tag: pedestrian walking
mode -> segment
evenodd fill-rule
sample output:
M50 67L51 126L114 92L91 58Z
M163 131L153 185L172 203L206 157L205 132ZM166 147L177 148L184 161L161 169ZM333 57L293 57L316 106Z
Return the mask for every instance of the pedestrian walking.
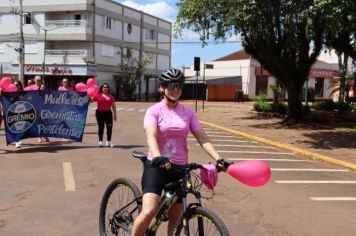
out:
M100 148L104 146L103 140L104 130L105 125L106 127L107 137L106 146L113 148L114 146L111 141L113 125L113 119L116 123L117 118L115 100L112 94L110 94L109 85L108 83L103 83L99 89L99 93L92 100L97 102L96 117L97 122L98 126L98 136L99 140L98 144Z
M14 81L14 85L17 87L17 91L19 92L23 91L23 87L24 88L21 81ZM15 146L17 148L21 148L22 144L21 140L20 139L16 141Z
M0 86L0 130L1 128L3 117L3 112L2 97L2 89Z
M72 89L72 91L77 91L75 89L76 81L73 79L71 79L70 82L70 86Z
M45 88L43 84L42 83L42 79L40 75L36 75L34 78L34 82L38 89L39 90L45 90ZM47 137L39 137L38 140L39 143L41 143L45 141L45 142L49 142L49 138Z
M63 78L62 80L62 84L63 85L59 86L58 90L61 91L73 91L73 87L70 86L68 78Z

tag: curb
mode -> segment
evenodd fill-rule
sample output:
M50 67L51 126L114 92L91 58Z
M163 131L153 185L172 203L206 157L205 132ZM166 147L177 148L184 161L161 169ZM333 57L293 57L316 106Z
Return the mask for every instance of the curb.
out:
M200 120L201 123L205 125L225 131L230 133L244 137L248 139L257 141L261 143L267 144L282 149L294 152L295 153L310 157L310 158L315 159L321 160L329 163L348 168L354 170L356 170L356 164L355 164L341 160L331 157L326 156L316 153L312 152L302 149L279 143L271 140L256 136L252 135L236 130L231 129L218 125Z

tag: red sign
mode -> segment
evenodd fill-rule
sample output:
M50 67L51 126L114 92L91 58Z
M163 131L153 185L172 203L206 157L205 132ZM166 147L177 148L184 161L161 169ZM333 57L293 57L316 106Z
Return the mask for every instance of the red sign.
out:
M45 66L47 67L44 67L45 72L48 73L56 75L72 75L72 70L70 69L54 67L50 67L52 68ZM43 72L43 68L42 66L26 65L25 66L25 71L28 72Z
M311 69L309 76L309 77L314 78L318 77L325 78L331 78L340 77L340 75L339 71L335 70L321 69ZM261 75L261 67L255 67L255 72L256 76L257 76ZM262 71L262 75L264 76L271 76L269 72L265 69L263 67Z
M314 78L318 77L325 78L329 78L340 77L340 75L339 71L334 70L320 69L312 69L309 75L310 77Z

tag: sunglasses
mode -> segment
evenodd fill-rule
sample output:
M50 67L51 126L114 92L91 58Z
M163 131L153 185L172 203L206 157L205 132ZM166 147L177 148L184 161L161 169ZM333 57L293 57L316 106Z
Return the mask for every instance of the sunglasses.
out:
M179 82L170 82L166 84L165 87L166 88L170 90L175 90L173 89L182 90L183 86L183 83Z

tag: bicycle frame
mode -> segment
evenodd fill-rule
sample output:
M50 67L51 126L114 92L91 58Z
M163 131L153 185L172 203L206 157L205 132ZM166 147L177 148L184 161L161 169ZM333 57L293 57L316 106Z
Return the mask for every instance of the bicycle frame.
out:
M156 221L152 224L146 232L146 236L155 235L155 234L162 222L166 221L165 217L168 213L173 205L178 201L178 196L182 196L183 209L182 213L183 221L186 221L184 229L186 236L189 236L189 226L186 219L187 212L189 208L201 206L201 202L200 200L201 196L199 192L194 191L191 181L191 176L188 170L187 172L186 170L185 177L173 183L167 185L173 185L177 183L180 185L177 188L173 193L173 196L168 203L161 201L158 209L160 209L155 217ZM188 204L187 201L187 194L192 194L195 196L196 202Z
M184 226L184 231L186 236L190 235L188 222L187 219L187 212L192 208L201 206L201 197L200 192L194 190L191 180L191 176L188 170L183 178L172 183L166 185L174 186L177 184L178 186L174 192L172 197L168 202L164 201L165 195L162 196L158 209L159 209L155 217L156 220L154 221L145 233L145 236L155 235L161 224L167 220L166 216L172 207L178 200L178 196L182 196L183 209L182 214L182 220L185 221ZM138 210L137 206L132 210L126 214L125 210L135 203L138 205L142 205L142 195L141 197L136 198L114 213L109 225L113 232L118 226L125 231L131 234L131 230L127 226L134 220L132 216L133 213ZM187 194L194 194L196 201L188 204L187 199Z

